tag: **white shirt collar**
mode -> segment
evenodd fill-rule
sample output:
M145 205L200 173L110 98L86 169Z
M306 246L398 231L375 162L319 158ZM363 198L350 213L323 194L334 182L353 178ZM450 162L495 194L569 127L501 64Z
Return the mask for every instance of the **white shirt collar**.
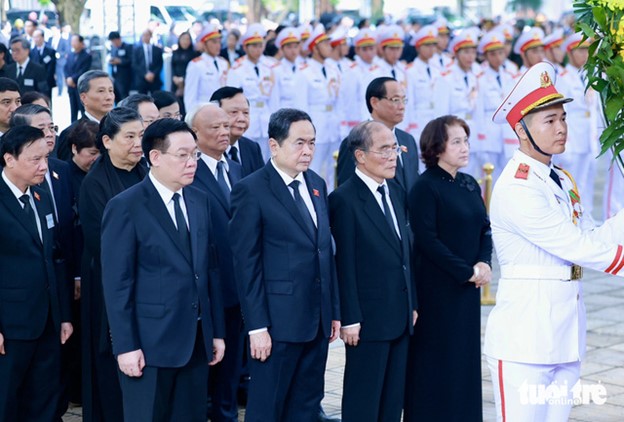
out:
M373 194L378 193L377 189L381 186L384 186L387 195L389 194L386 180L384 180L381 184L365 174L360 170L356 166L355 173L366 185Z
M278 167L275 163L275 162L272 157L270 161L272 165L283 180L284 182L287 186L295 180L297 180L301 182L301 184L305 186L305 179L302 172L301 172L294 178L293 178L284 172L280 169Z
M22 71L24 71L28 64L31 58L27 57L23 64L16 63L17 67L18 65L18 71L20 65L22 67Z
M85 109L85 115L88 119L97 123L100 123L100 121L87 111Z
M19 200L20 197L25 194L31 195L31 191L29 186L26 190L25 192L21 192L19 188L13 184L5 173L6 172L2 171L2 177L3 179L17 199Z
M175 192L172 191L157 180L150 170L148 175L155 188L165 204L166 206L173 198L174 193L179 193L183 200L183 188Z
M229 172L229 166L226 159L224 155L223 154L219 160L217 160L204 153L202 153L201 158L208 167L215 177L217 174L217 166L218 162L222 162L224 163L224 167L226 172Z

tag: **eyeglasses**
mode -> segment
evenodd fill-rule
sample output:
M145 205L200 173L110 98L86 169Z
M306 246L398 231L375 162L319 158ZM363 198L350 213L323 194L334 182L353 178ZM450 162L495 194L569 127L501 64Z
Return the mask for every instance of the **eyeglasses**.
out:
M402 104L405 105L408 103L408 98L404 97L396 97L390 98L386 97L382 97L380 98L385 99L389 101L394 105L397 106Z
M175 119L180 120L182 116L180 112L175 112L177 113L164 113L162 117L163 118L171 118Z
M190 153L179 153L161 152L164 154L170 155L174 157L177 161L185 163L192 159L195 161L199 160L201 156L201 151L197 150Z
M395 146L397 147L386 148L380 151L367 150L363 150L366 152L370 152L378 155L382 158L384 159L388 159L392 157L394 155L398 156L400 155L402 151L400 146Z
M46 130L51 132L53 133L57 133L58 131L58 126L52 123L48 125L43 127L38 128L45 132Z

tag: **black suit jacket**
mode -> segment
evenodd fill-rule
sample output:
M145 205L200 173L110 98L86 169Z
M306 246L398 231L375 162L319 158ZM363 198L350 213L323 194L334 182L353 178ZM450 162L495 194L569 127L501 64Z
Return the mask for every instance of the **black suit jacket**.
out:
M17 72L18 70L17 63L12 63L6 66L6 75L18 83L21 94L32 91L37 91L47 93L49 88L45 68L31 60L23 71L23 78L17 78Z
M336 263L341 303L342 325L361 324L360 337L362 341L386 341L395 339L405 333L407 327L410 333L413 332L412 311L416 309L416 291L411 269L409 230L405 195L399 187L388 183L390 197L401 236L400 242L392 232L374 195L360 177L353 176L329 195L330 217L332 233L336 243Z
M123 42L119 48L113 47L111 51L111 57L118 58L120 59L121 63L114 66L113 71L113 75L116 88L122 97L126 97L132 85L132 59L133 45Z
M146 177L143 181L111 199L106 207L102 222L102 282L114 353L116 355L139 349L143 351L147 365L155 367L180 367L188 363L192 355L197 334L197 322L200 315L206 354L210 362L213 353L212 338L224 338L225 333L223 311L214 254L211 250L213 243L209 200L205 193L191 187L183 188L183 194L189 223L192 256L188 256L181 244L177 229L163 201L150 178Z
M224 307L227 308L235 306L239 304L238 295L234 275L233 258L230 246L230 241L228 229L228 224L231 217L230 202L229 198L226 198L213 174L204 161L199 159L194 181L191 185L207 193L210 201L215 243L217 247L221 286ZM239 164L226 158L229 166L229 170L228 174L230 183L232 187L239 182L242 176L242 170Z
M398 163L396 173L394 180L398 183L406 194L409 192L417 179L419 174L419 160L416 142L412 135L395 127L395 132L398 143L403 149L401 156L401 163ZM355 164L352 155L348 149L347 138L342 141L340 146L337 165L338 179L338 185L342 184L354 174Z
M336 280L327 206L326 185L323 179L310 169L303 174L317 215L318 227L316 238L312 238L287 186L270 161L264 167L236 184L232 192L232 219L230 223L230 237L234 259L234 269L247 331L267 327L274 341L287 342L307 342L316 338L320 328L327 339L331 333L331 320L340 320L338 290Z
M36 46L31 49L30 56L31 60L39 64L45 68L46 76L46 80L48 84L48 92L51 92L52 88L57 86L55 77L56 71L56 51L48 46L44 45L43 54L42 56L39 52L39 50Z
M64 67L65 78L71 77L76 84L80 76L86 72L91 69L92 57L85 48L78 53L73 52L68 55L67 61Z
M241 158L242 176L244 177L254 172L259 169L264 167L265 163L263 159L260 147L258 144L250 139L243 136L237 141L240 149L239 153Z
M142 42L134 46L132 56L132 71L134 75L134 88L143 93L152 92L161 89L162 85L161 73L163 66L163 50L159 47L151 44L151 58L152 62L148 69L146 65L144 50ZM155 74L154 82L148 83L145 79L145 75L147 74L148 70Z
M59 332L61 323L70 321L70 305L67 292L62 284L57 282L55 265L64 266L61 256L57 254L55 245L57 233L53 223L53 210L51 200L48 193L36 187L30 187L34 199L37 216L41 226L43 243L36 228L28 220L23 208L4 180L0 178L0 331L5 339L20 340L33 340L42 335L49 314L51 314L55 329Z

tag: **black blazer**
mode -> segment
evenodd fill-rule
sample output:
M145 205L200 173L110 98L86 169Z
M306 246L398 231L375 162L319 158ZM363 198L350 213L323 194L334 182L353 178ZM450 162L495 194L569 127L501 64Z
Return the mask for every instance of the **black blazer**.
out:
M4 180L0 179L0 331L5 339L20 340L33 340L41 336L44 330L48 316L51 314L56 332L60 331L61 322L70 322L70 309L69 296L62 283L57 282L55 265L64 265L55 245L57 233L53 223L53 207L48 193L36 187L31 188L37 214L41 227L43 243L35 227L29 223L22 207Z
M17 69L18 71L17 63L12 63L6 66L6 75L18 83L21 94L32 91L37 91L47 93L49 88L45 68L31 59L23 72L23 78L19 79L17 77Z
M208 361L212 360L213 351L212 338L225 338L223 310L214 253L209 200L205 193L192 187L183 188L183 194L189 223L192 256L188 256L181 244L179 234L161 197L148 176L143 181L111 199L106 207L102 222L102 282L113 347L113 354L117 355L139 349L143 351L147 366L177 368L189 363L194 348L197 332L198 316L200 316L205 349Z
M56 51L50 47L44 44L43 55L39 54L39 49L36 47L31 48L30 57L34 62L39 64L45 68L46 74L46 78L48 85L49 92L52 88L57 86L55 77L56 71Z
M129 91L132 83L132 61L133 45L123 42L119 48L113 47L111 51L111 57L118 58L120 59L121 63L116 65L113 69L113 75L115 84L125 95Z
M409 192L417 179L419 174L419 160L416 142L412 135L395 127L395 132L398 143L403 149L401 156L402 164L398 162L394 180L398 183L406 194ZM355 164L352 155L348 149L347 138L345 138L340 145L337 166L338 185L342 184L354 174Z
M317 215L318 227L316 238L312 238L287 186L270 161L262 169L243 179L231 190L232 218L229 225L235 275L247 331L267 327L274 341L289 342L307 342L313 340L321 330L327 339L331 333L331 320L340 320L338 289L336 280L327 206L326 185L323 179L310 169L303 174Z
M159 47L151 44L152 54L152 62L148 69L155 75L153 82L149 83L145 80L145 76L148 70L146 65L144 52L142 43L138 43L133 47L132 62L132 69L134 76L134 88L142 93L146 93L158 90L162 87L161 73L163 66L163 50Z
M416 289L411 270L409 226L405 195L400 188L393 184L388 184L392 204L401 236L401 241L393 234L378 203L373 194L362 180L357 176L353 176L329 195L330 217L333 237L336 243L336 264L339 284L342 325L361 323L360 339L364 341L386 341L396 339L404 333L407 325L409 333L413 332L412 311L416 309Z
M76 84L80 76L86 72L91 69L92 57L85 48L78 53L74 52L70 53L65 64L64 69L65 78L71 77Z
M207 193L210 201L211 207L212 225L214 232L214 238L218 253L218 257L223 304L225 308L236 306L239 302L234 273L233 260L228 229L228 224L231 217L230 203L229 198L226 198L218 184L216 179L204 161L199 159L197 168L192 186L193 186ZM232 187L239 182L242 176L242 169L239 164L226 158L229 166L229 180Z
M228 50L227 47L220 49L220 56L226 60L231 65L234 63L230 62L230 58L228 54ZM246 54L244 52L242 49L237 49L235 50L235 54L234 61Z
M263 159L259 144L250 139L243 136L237 141L240 148L239 154L241 155L242 175L244 177L254 172L259 169L264 167L265 163Z

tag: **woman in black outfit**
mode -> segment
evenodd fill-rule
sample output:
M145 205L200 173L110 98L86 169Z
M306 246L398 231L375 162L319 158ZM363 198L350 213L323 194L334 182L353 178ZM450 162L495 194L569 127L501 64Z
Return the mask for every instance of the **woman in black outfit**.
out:
M190 34L187 32L183 32L178 39L178 48L173 51L171 62L172 70L172 80L171 89L176 96L180 105L180 110L182 115L185 115L184 103L183 99L184 93L184 81L186 73L186 69L189 62L200 55L201 53L195 50L192 41Z
M143 131L143 123L137 111L122 107L111 110L101 121L97 139L98 143L103 146L103 152L82 182L79 199L79 213L83 230L84 242L81 295L82 304L83 372L83 417L85 421L106 421L117 422L123 420L121 391L118 380L117 362L112 353L111 341L103 299L100 256L101 219L106 205L111 198L142 180L148 171L140 163L142 155L141 142Z
M420 259L415 267L419 308L419 316L410 345L407 376L404 421L450 422L457 421L468 422L482 421L480 326L480 287L490 281L492 244L489 221L479 187L475 179L458 170L468 164L470 129L464 121L454 116L443 116L428 123L421 136L420 142L422 158L428 168L417 180L409 196L410 219L414 237L415 256Z

